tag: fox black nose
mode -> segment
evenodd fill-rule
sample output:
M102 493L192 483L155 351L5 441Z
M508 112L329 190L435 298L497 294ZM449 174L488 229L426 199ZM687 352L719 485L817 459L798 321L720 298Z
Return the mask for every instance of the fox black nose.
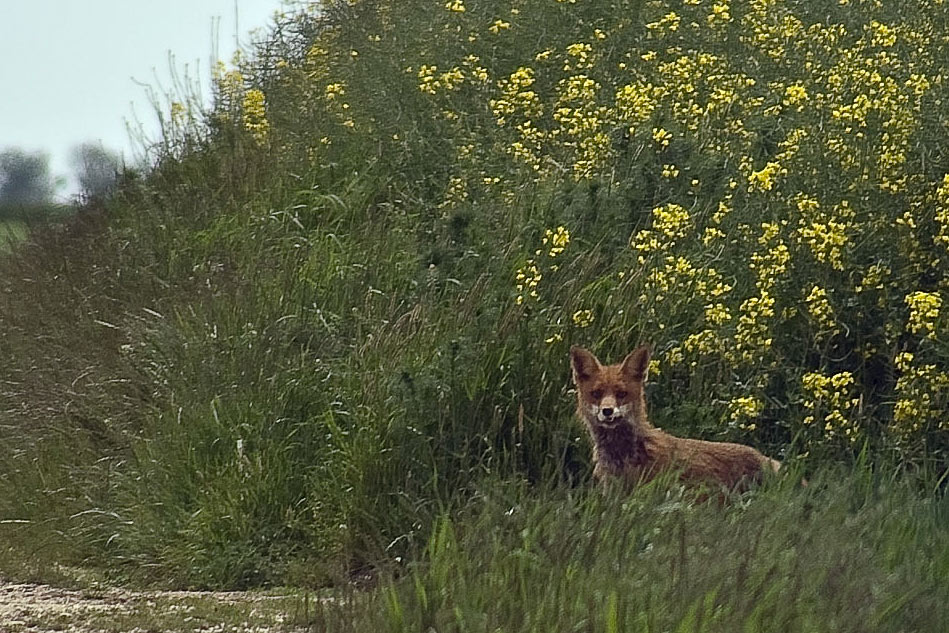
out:
M604 417L612 417L614 410L611 408L602 408L601 411Z

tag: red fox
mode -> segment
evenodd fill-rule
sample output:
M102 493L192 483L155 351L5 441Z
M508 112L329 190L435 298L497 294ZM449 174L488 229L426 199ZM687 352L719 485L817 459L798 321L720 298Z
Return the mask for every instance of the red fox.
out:
M647 419L644 389L651 353L647 346L639 346L620 363L604 367L590 351L574 345L570 350L573 379L576 386L578 401L577 415L585 423L593 443L594 477L602 484L617 479L629 486L648 481L664 470L678 470L682 481L691 484L722 486L729 489L743 489L750 483L760 480L766 471L777 472L781 465L778 461L768 458L752 447L733 443L715 442L675 437L652 426Z

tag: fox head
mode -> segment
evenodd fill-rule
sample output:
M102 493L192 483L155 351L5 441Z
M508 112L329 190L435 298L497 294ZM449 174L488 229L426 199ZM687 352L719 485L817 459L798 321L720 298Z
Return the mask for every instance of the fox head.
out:
M641 427L647 424L643 391L648 371L651 350L646 346L639 346L620 363L606 366L602 365L593 353L582 347L572 346L570 350L573 380L577 390L579 414L594 428L598 427L608 429L624 424Z

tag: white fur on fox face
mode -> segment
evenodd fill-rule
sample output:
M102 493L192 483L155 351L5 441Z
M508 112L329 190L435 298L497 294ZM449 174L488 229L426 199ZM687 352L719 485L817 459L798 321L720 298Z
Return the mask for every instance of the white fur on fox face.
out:
M591 405L591 411L596 417L599 422L616 421L621 419L625 419L630 410L630 405L626 404L607 408L611 408L613 412L611 416L605 416L602 412L602 407L598 405Z

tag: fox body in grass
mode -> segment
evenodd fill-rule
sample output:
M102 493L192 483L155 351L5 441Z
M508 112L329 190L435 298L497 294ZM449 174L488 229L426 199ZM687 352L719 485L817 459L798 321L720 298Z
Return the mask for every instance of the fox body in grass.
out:
M577 414L589 431L593 444L594 477L603 484L615 478L630 486L647 481L666 470L678 471L683 482L694 484L720 485L730 489L742 489L750 483L760 480L765 472L777 472L781 463L765 456L755 449L741 444L705 441L675 437L652 426L647 419L644 391L650 357L649 347L642 346L630 353L621 363L604 366L590 351L574 345L570 351L573 377L578 397Z

